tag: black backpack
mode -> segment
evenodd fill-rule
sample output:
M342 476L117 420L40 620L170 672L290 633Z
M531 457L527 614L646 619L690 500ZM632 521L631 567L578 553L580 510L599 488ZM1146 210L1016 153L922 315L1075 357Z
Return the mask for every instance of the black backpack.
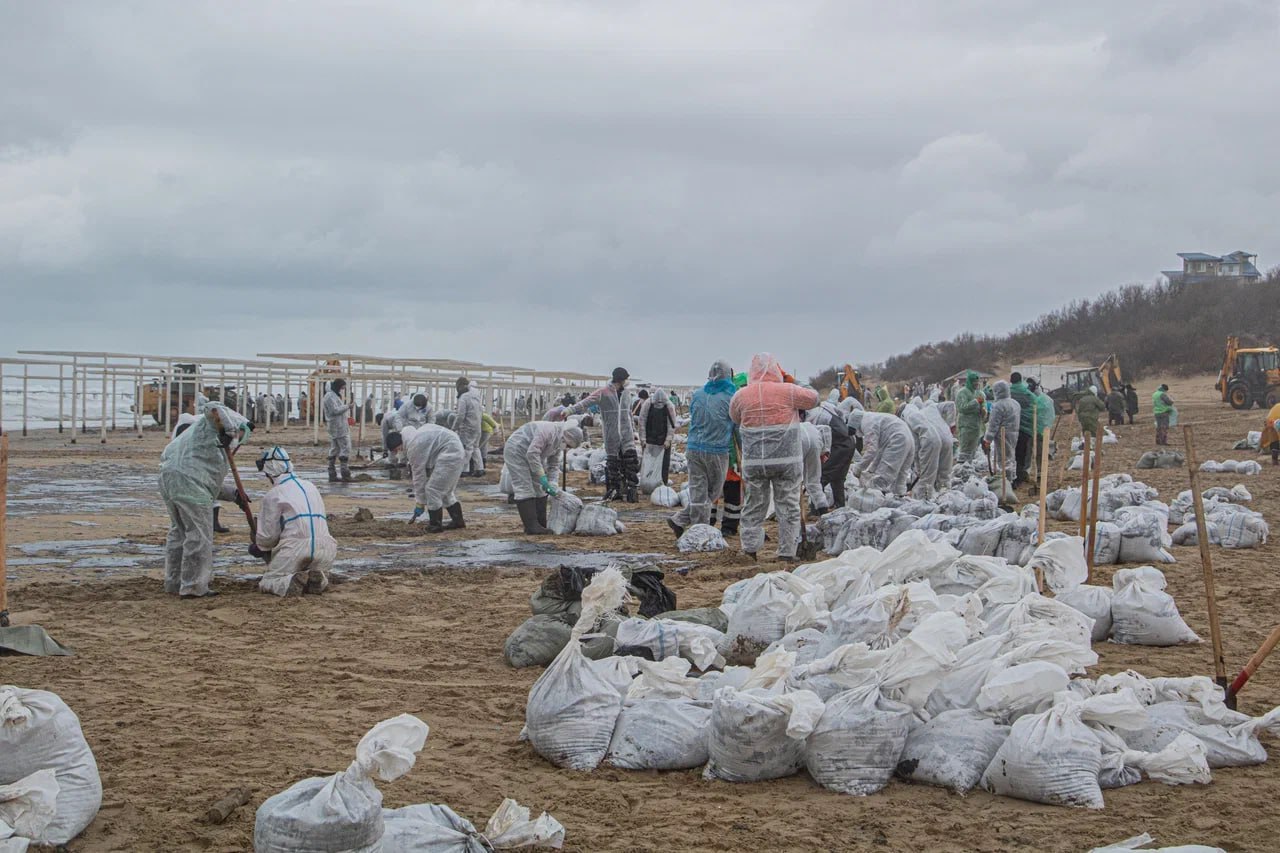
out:
M652 445L661 445L665 443L669 429L669 409L665 407L661 408L651 406L646 416L645 431L645 442Z

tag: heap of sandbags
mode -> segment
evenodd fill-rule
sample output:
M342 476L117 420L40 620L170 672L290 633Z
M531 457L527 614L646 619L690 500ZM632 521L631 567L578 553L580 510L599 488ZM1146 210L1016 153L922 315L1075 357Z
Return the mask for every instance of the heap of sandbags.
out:
M483 851L539 847L559 849L564 841L564 828L545 812L533 820L530 811L513 800L505 799L481 832L446 805L423 804L388 810L382 808L382 795L373 780L392 781L411 771L430 731L426 723L413 715L403 714L375 725L357 744L355 761L344 771L331 776L306 778L263 802L255 814L254 853L312 853L316 851L377 851L381 853L479 853Z
M1200 472L1214 474L1236 474L1246 476L1255 476L1261 472L1262 466L1256 460L1225 460L1220 462L1213 460L1207 460L1200 465Z
M589 661L571 643L530 691L525 731L535 750L558 765L589 771L603 762L626 769L688 769L702 765L705 779L758 782L806 771L819 785L848 794L870 795L899 777L963 792L980 784L995 793L1051 804L1101 808L1103 790L1149 779L1172 784L1208 783L1211 769L1266 760L1257 735L1280 729L1280 709L1254 719L1225 710L1220 690L1207 678L1145 679L1133 672L1091 679L1081 677L1098 659L1091 643L1110 633L1119 642L1195 642L1163 588L1162 573L1150 567L1117 572L1114 589L1087 586L1081 538L1052 539L1035 550L1026 569L999 557L966 555L921 531L908 531L883 552L864 546L789 573L769 571L727 587L719 610L728 615L727 632L688 632L666 620L636 620L625 629L636 655ZM599 574L585 593L580 632L621 602L625 581L613 571ZM767 644L747 667L723 660L726 641L741 652L744 643ZM1035 572L1040 571L1053 598L1038 593Z
M20 839L43 845L63 846L82 832L94 819L102 803L102 786L93 752L87 743L76 714L54 693L9 685L0 687L0 791L8 789L0 799L0 839L14 838L11 846L16 849Z

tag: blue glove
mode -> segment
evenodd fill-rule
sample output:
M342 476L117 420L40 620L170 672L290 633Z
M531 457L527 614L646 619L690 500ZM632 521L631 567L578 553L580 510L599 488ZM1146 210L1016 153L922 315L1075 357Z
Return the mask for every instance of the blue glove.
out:
M543 475L540 479L540 484L546 494L550 496L555 496L558 494L558 490L554 485L550 483L547 476Z
M425 508L421 505L417 505L413 511L412 521L417 521L425 512Z

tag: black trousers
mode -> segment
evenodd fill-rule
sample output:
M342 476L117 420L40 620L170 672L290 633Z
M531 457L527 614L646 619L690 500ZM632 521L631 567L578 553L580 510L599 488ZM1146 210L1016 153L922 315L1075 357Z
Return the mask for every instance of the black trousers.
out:
M821 475L821 485L831 485L833 497L833 508L843 508L846 504L845 483L851 463L854 450L853 442L833 448L827 460L823 465Z
M1019 432L1015 450L1016 472L1016 485L1028 480L1029 459L1033 436L1029 433Z
M724 512L721 525L723 535L737 535L742 508L742 482L738 480L725 480L723 491Z
M1109 425L1124 425L1124 415L1120 413L1109 413Z

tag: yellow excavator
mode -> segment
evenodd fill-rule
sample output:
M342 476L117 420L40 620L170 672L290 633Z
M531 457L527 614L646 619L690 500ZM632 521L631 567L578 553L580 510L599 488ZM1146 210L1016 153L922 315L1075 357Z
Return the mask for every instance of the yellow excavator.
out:
M840 398L842 400L852 397L856 399L861 403L865 403L864 389L861 383L861 374L850 364L846 364L840 377L838 386Z
M1122 373L1119 357L1115 354L1110 354L1098 368L1088 368L1065 372L1063 386L1049 392L1049 396L1055 402L1057 411L1061 414L1074 412L1074 402L1092 386L1096 386L1100 397L1105 399L1113 389L1123 387Z
M227 385L220 394L217 385L198 385L200 371L198 365L190 363L174 363L174 380L169 383L168 401L170 422L175 422L182 412L194 412L198 393L211 400L218 400L223 396L227 405L233 408L237 406L238 392L235 386ZM141 413L153 415L157 423L163 424L165 420L164 407L166 401L165 384L157 377L146 383L141 383L137 390L137 398L140 402Z
M1270 408L1280 401L1280 350L1273 346L1253 347L1241 347L1238 336L1228 336L1223 364L1214 387L1220 391L1223 402L1228 402L1234 409L1243 410L1255 405L1261 408Z

